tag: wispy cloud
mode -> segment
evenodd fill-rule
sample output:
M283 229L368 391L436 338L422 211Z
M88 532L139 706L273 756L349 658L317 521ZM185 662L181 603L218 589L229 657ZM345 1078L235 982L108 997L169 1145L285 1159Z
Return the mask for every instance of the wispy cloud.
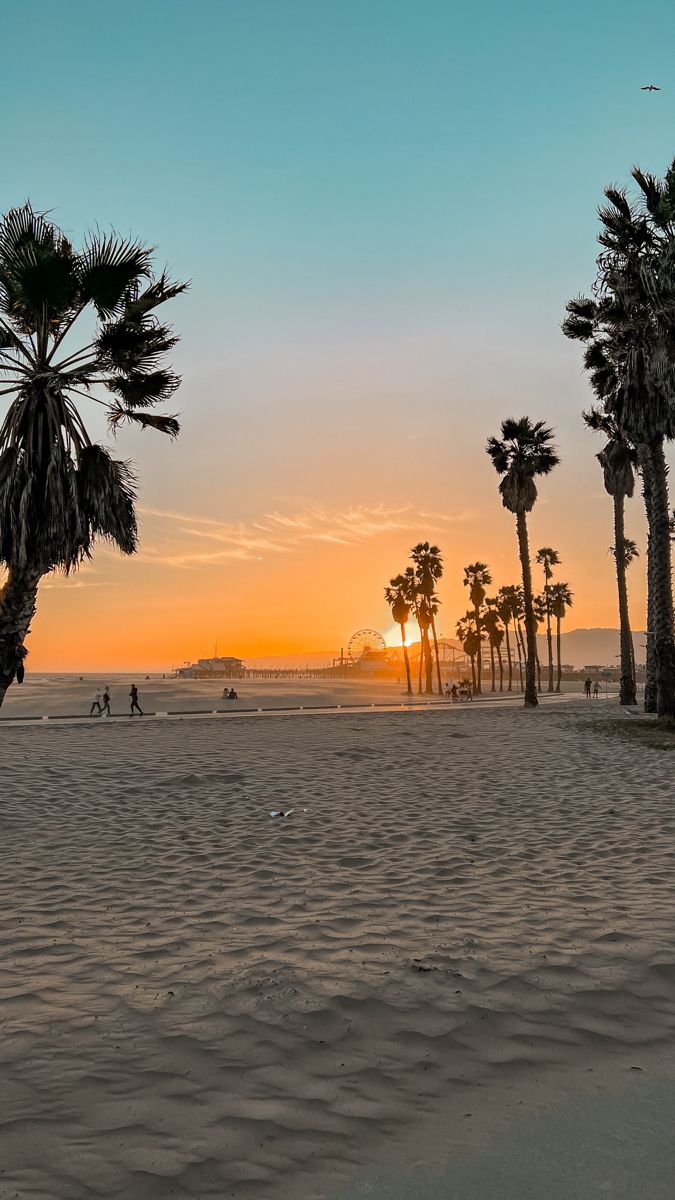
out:
M115 586L114 584L106 581L97 581L78 579L61 575L50 575L41 585L41 590L64 590L62 589L75 590Z
M420 512L412 506L389 507L381 504L372 506L360 505L344 509L328 509L321 507L306 507L294 513L272 511L249 523L227 523L189 513L142 507L141 513L151 528L150 537L141 552L146 560L176 567L193 568L213 566L232 560L258 560L269 554L288 554L316 542L346 546L358 544L387 535L408 532L414 537L429 537L456 520L467 520L468 513L433 514Z

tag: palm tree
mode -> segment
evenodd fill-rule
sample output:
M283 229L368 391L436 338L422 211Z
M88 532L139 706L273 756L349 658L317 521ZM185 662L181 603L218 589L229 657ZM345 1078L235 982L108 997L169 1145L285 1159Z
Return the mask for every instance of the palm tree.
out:
M573 595L567 583L561 582L555 582L549 590L549 603L553 614L556 618L557 625L556 632L557 667L557 676L556 693L561 693L561 676L562 672L561 655L561 623L565 616L567 609L573 605Z
M507 691L512 692L513 668L509 626L511 622L515 622L516 610L516 600L513 594L517 589L506 586L500 589L497 596L497 611L505 632L508 666L508 682Z
M612 497L614 517L614 541L613 552L616 566L620 628L620 705L635 706L637 699L633 645L629 614L627 582L627 566L634 556L628 552L629 541L625 536L625 499L633 497L637 455L620 424L611 413L604 413L596 408L582 415L589 429L603 433L607 439L605 446L596 456L602 467L605 490ZM636 554L637 549L632 542Z
M469 610L462 619L456 623L456 635L465 653L470 658L472 674L472 686L475 693L477 688L476 658L480 650L482 637L476 626L474 613Z
M154 310L186 289L184 284L170 282L165 273L153 276L150 249L115 235L89 237L79 252L53 222L27 205L8 211L0 221L0 395L11 397L0 431L0 560L8 570L0 596L0 705L13 679L23 679L26 639L36 607L40 580L54 568L69 572L91 557L97 539L111 541L126 555L137 548L136 480L128 464L115 458L89 436L78 398L94 401L105 408L111 431L130 421L175 436L180 428L175 417L151 413L152 407L174 394L180 379L160 364L177 341L169 327L158 322ZM87 341L73 344L74 326L83 314Z
M416 573L413 567L406 567L403 577L404 584L403 589L406 600L410 607L419 631L419 642L420 648L418 662L418 678L417 693L422 694L422 677L425 664L425 639L423 626L426 614L421 610L421 603L422 597L417 585Z
M537 648L536 660L537 688L539 694L543 692L541 677L541 663L538 648L538 636L539 626L545 622L547 617L547 601L543 592L533 596L533 604L535 623L535 632L537 636L536 644Z
M443 558L439 547L428 542L423 542L414 546L411 551L411 557L415 565L418 589L428 602L428 608L433 639L439 696L443 694L440 666L438 643L435 621L434 617L440 603L436 596L436 585L443 573Z
M518 419L507 419L501 425L501 439L490 437L486 448L496 470L502 478L499 487L503 505L516 516L519 550L523 579L523 589L527 646L525 692L524 701L526 708L538 705L535 677L537 650L527 523L527 514L534 506L537 497L536 476L549 474L560 460L551 445L553 433L542 421L532 423L528 417Z
M475 562L464 568L464 586L468 587L470 598L474 608L474 615L476 626L476 630L479 636L477 652L477 667L476 672L477 678L476 691L482 692L481 682L482 674L482 660L480 630L481 632L481 607L485 599L486 587L493 583L487 564L480 562Z
M393 619L400 626L405 666L407 686L407 694L412 695L412 689L409 657L406 637L406 625L410 615L411 604L408 598L408 582L405 575L399 574L391 579L389 584L385 589L385 599L391 608Z
M491 690L495 692L495 651L497 655L499 671L499 691L503 692L503 661L501 651L501 646L504 639L504 630L501 623L499 601L496 597L486 600L486 607L483 616L483 624L487 633L491 656Z
M546 614L548 661L548 693L554 692L553 680L553 662L551 620L551 610L549 592L549 586L553 573L552 567L560 565L560 559L557 552L549 547L543 547L536 553L536 562L544 567L544 591Z
M524 691L523 666L526 662L527 656L523 626L525 618L524 596L522 586L517 586L514 590L514 616L516 632L516 638L519 645L520 688L523 693Z
M631 203L624 190L612 187L605 190L607 204L600 209L601 229L598 239L601 245L594 299L580 297L568 303L564 334L588 343L584 361L596 394L602 397L605 410L615 417L636 449L648 524L648 647L645 707L649 710L652 704L650 677L655 667L658 716L675 718L675 645L667 469L663 443L675 434L675 162L662 180L634 168L632 174L641 191L641 204Z

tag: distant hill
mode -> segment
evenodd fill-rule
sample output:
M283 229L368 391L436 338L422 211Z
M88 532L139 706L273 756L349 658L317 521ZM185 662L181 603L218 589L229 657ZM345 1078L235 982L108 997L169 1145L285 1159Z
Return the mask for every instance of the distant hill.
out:
M603 628L569 630L561 634L561 660L578 668L588 665L617 666L620 647L618 629ZM636 663L644 663L646 636L644 632L635 632L633 638ZM538 640L540 661L545 662L547 658L546 638L539 633Z
M588 665L614 665L618 664L619 644L619 630L610 628L567 630L561 636L562 661L578 668ZM339 657L339 649L331 650L296 652L276 655L258 656L245 656L246 665L251 668L274 669L292 668L296 669L326 667L332 666L333 660ZM636 663L643 663L645 659L645 632L636 632L634 636ZM544 663L547 657L546 638L540 634L538 639L540 659ZM410 646L411 658L419 654L419 643ZM459 643L452 639L443 639L449 647L459 648Z

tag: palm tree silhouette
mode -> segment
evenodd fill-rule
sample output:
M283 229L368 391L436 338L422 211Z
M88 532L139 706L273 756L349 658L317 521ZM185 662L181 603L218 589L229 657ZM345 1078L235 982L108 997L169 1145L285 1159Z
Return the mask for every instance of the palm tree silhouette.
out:
M391 608L393 619L400 626L404 658L407 686L407 694L412 694L411 676L408 650L406 636L406 625L409 618L412 604L409 598L409 584L405 575L399 574L391 579L389 584L384 590L385 599Z
M426 599L433 639L439 696L443 693L435 618L440 602L436 595L436 585L443 573L443 558L439 547L428 542L423 542L414 546L411 551L411 557L415 565L417 585L419 592Z
M477 689L477 682L476 659L480 649L482 637L476 627L475 614L470 610L456 623L456 634L465 653L470 659L472 674L472 686L475 693Z
M573 605L573 594L566 582L556 582L549 588L549 603L551 611L556 618L557 625L556 632L557 666L557 676L556 693L561 693L561 676L562 672L561 655L561 623L565 616L567 609Z
M486 598L485 609L483 616L483 624L487 634L491 657L491 690L495 692L495 651L497 655L499 671L499 691L503 692L503 663L501 651L501 646L504 639L504 630L501 623L500 612L500 606L498 598Z
M675 377L673 346L675 332L675 161L661 180L634 167L632 175L641 192L640 203L631 203L623 189L605 188L606 204L600 209L602 253L599 258L594 300L582 296L568 303L563 333L588 344L584 360L597 396L601 397L605 411L615 417L637 452L648 524L648 644L645 707L662 717L675 718L675 642L667 469L663 443L675 434ZM656 673L656 705L650 684L652 673Z
M547 618L547 600L544 592L533 595L533 606L535 622L535 631L537 635L536 644L537 649L536 658L537 688L539 694L542 694L541 663L539 652L539 643L538 636L539 626L545 623Z
M547 631L548 666L548 693L554 692L553 680L553 661L551 619L551 609L549 592L550 588L550 581L553 575L552 567L560 565L560 558L555 550L549 547L543 547L536 553L536 562L544 567L544 583L545 611Z
M478 641L476 655L476 690L481 693L482 666L481 607L486 597L486 588L493 582L487 564L480 562L475 562L464 568L464 586L469 588L469 594L473 606L476 632L478 636Z
M115 235L89 237L79 252L55 224L28 204L9 211L0 221L0 395L12 397L0 433L0 560L7 566L7 578L0 595L0 705L13 679L23 680L26 639L35 610L42 576L57 568L70 572L91 556L97 538L112 542L126 555L137 548L136 480L128 464L112 457L104 447L91 441L77 397L103 405L112 431L129 421L175 436L180 428L175 417L153 414L150 409L174 394L180 379L160 364L177 341L169 327L158 322L154 310L186 289L184 284L170 282L165 273L153 276L150 249ZM85 312L95 325L86 324L87 340L74 347L70 339L76 322Z
M521 693L524 693L524 689L523 666L526 662L527 658L523 625L525 618L524 598L522 586L515 586L514 591L513 603L514 605L514 620L516 631L516 640L519 647L519 665L520 685Z
M616 566L620 628L620 705L634 706L637 702L634 655L629 613L627 581L627 566L637 552L637 547L632 543L635 554L629 552L629 540L625 536L625 499L633 497L637 454L621 426L614 416L596 409L583 414L585 422L591 430L603 433L607 439L605 446L596 456L602 467L605 490L612 497L614 517L614 544L612 551Z
M502 477L499 487L503 505L516 516L517 530L522 573L527 647L525 692L524 701L526 708L538 705L535 677L537 650L527 523L527 514L534 506L537 497L536 476L549 474L560 460L552 447L553 433L542 421L532 423L528 417L517 419L507 419L501 425L501 438L490 437L486 449L498 474Z
M514 628L517 608L517 603L515 595L516 589L511 586L503 586L499 591L496 599L497 605L497 611L504 628L506 643L508 666L508 682L507 691L512 692L513 668L509 625L514 621Z

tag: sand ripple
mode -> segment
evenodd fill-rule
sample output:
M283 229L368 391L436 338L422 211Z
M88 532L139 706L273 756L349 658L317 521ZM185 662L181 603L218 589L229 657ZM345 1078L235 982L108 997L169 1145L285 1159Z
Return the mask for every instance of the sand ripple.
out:
M231 1196L281 1200L323 1196L357 1164L383 1155L434 1113L458 1103L469 1090L506 1081L515 1088L545 1069L583 1067L600 1052L632 1062L637 1051L665 1046L675 1031L675 817L669 756L601 739L589 730L587 710L573 708L527 714L514 710L232 723L198 723L3 730L7 788L0 806L4 852L0 897L0 1068L0 1195L22 1200ZM270 808L295 808L287 821L270 821Z

